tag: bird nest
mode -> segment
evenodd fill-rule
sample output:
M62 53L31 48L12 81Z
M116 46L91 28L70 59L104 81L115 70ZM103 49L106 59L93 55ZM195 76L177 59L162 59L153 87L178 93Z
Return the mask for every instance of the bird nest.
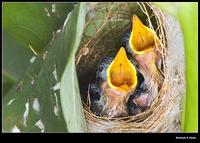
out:
M184 54L182 37L179 25L173 18L163 13L150 3L88 3L88 11L84 30L80 48L76 56L76 64L79 83L83 103L84 111L88 132L180 132L180 117L181 105L180 107L181 98L185 92L184 63ZM122 117L114 118L97 116L93 114L89 107L90 104L88 88L93 80L94 81L97 68L102 58L112 53L117 53L121 45L120 41L122 34L131 28L131 22L133 14L137 15L145 25L154 30L162 43L158 50L162 56L159 68L164 77L164 80L161 88L155 98L149 109L148 109L143 112L133 116Z

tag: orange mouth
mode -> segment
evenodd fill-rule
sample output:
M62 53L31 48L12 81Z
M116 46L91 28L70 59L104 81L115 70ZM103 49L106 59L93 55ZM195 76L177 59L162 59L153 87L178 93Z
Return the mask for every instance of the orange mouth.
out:
M136 15L133 15L132 24L133 26L131 34L129 41L130 47L132 48L133 52L139 54L143 54L145 50L146 51L153 49L155 46L155 44L160 42L155 32L151 29L145 26Z
M122 47L118 53L117 54L115 58L108 68L107 76L108 78L108 83L110 87L119 91L123 91L128 92L134 90L137 84L137 81L136 70L134 66L129 60L127 56L124 48Z

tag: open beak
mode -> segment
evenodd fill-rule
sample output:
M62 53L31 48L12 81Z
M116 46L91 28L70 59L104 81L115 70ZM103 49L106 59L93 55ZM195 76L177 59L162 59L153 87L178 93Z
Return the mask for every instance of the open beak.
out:
M131 35L129 41L130 46L134 53L138 54L142 54L147 51L150 50L154 49L156 44L159 44L160 41L157 36L155 32L151 29L145 26L136 15L133 15L132 24L132 30Z
M151 78L152 74L153 76L155 75L157 76L159 72L156 66L156 64L160 57L160 55L156 47L160 45L160 41L155 32L151 29L145 26L136 15L133 15L132 24L132 30L131 35L129 41L130 46L132 50L136 60L140 66L141 71L144 77L145 77Z
M117 54L115 58L112 62L108 68L107 74L108 82L109 86L114 89L118 91L124 92L128 93L134 90L137 84L137 79L135 66L130 62L127 56L124 48L122 47Z
M156 47L159 46L161 42L154 31L144 25L136 15L134 15L132 21L132 30L131 35L129 41L130 46L132 50L132 53L139 65L139 71L143 74L145 81L145 82L149 87L149 89L155 89L151 87L156 87L160 88L162 84L163 78L156 65L156 64L160 58L160 54L157 49Z
M119 51L114 59L109 66L107 72L107 82L106 82L102 85L103 93L107 98L106 104L104 107L103 114L104 114L110 117L124 116L127 115L126 108L126 102L127 102L130 95L134 92L137 85L137 79L135 66L130 62L127 56L124 48L122 47Z

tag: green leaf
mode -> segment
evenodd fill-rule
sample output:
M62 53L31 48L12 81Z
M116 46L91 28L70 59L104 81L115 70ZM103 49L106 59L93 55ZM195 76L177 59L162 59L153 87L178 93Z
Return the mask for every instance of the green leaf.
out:
M52 36L53 31L57 31L58 28L62 28L64 22L69 12L74 8L74 3L30 3L32 4L26 3L4 3L3 8L4 8L3 15L4 32L3 33L3 95L5 95L18 79L22 78L27 68L30 63L31 57L33 57L33 52L29 49L29 44L31 45L34 50L38 52L35 48L34 43L41 47L39 50L40 51L44 48L46 44L42 44L39 40L41 37L41 41L47 43ZM20 32L18 28L15 26L18 26L21 25L20 27L24 27L24 31ZM45 9L46 7L50 15L49 17L48 17ZM34 22L32 17L34 16ZM17 30L20 33L16 33ZM28 48L24 48L24 46L28 47ZM28 29L30 31L25 31ZM13 30L13 26L15 27Z
M78 83L75 66L75 56L76 52L79 47L83 31L85 21L86 11L85 4L81 3L79 7L78 5L73 12L71 14L66 24L67 25L64 34L65 32L64 39L66 39L63 44L69 46L68 50L67 63L64 73L61 80L61 92L60 90L61 96L61 103L65 119L67 126L68 131L71 132L81 132L85 131L86 127L84 117L82 104L79 90ZM71 33L70 35L67 33Z
M185 47L186 65L186 97L183 97L182 102L182 109L183 107L181 120L182 130L185 132L198 132L198 68L197 70L198 64L198 39L197 41L198 35L198 3L193 2L189 2L187 3L154 3L157 5L164 10L165 10L176 17L179 21L183 30Z
M192 3L188 4L186 3L180 7L180 12L179 10L178 16L180 19L181 24L183 29L185 45L186 59L186 77L187 85L186 89L187 93L186 100L185 118L184 131L187 132L198 132L198 3Z
M56 84L59 83L60 79L66 63L65 61L66 57L66 46L64 46L64 42L63 33L57 35L56 39L48 44L47 49L48 51L41 54L37 56L37 58L30 68L26 72L26 74L22 81L19 81L7 95L3 99L3 129L9 132L15 125L23 132L32 132L32 129L35 128L35 125L38 120L41 120L45 127L44 132L66 132L65 122L62 113L62 109L60 103L60 97L59 92L53 89ZM30 104L29 113L27 119L27 124L25 127L24 121L24 117L26 104ZM39 106L40 111L37 113L33 108L34 100L38 100L40 107ZM14 100L9 106L8 103L14 99ZM44 54L46 54L46 58L44 58ZM55 109L59 111L56 113ZM55 74L57 77L56 79Z
M13 85L15 85L11 82L10 81L4 81L4 79L3 79L3 96L5 96L7 92L12 88ZM4 77L3 77L4 78Z
M69 12L73 9L75 4L73 3L51 3L51 8L49 8L49 10L52 20L53 18L54 30L56 31L57 29L62 27L67 16Z
M3 31L3 95L5 95L13 85L13 84L17 82L18 79L22 78L24 74L30 63L30 60L33 55L33 54L30 50L26 49L11 37L7 32Z
M67 132L66 125L63 115L60 100L59 84L66 64L66 59L71 59L77 49L79 45L77 43L80 39L73 39L78 35L79 38L81 34L76 30L82 30L76 27L82 27L84 21L78 20L82 15L84 18L84 13L82 14L83 5L81 3L80 8L79 5L73 10L71 20L64 25L63 31L56 35L55 40L51 41L47 46L45 51L37 56L35 61L26 72L26 74L22 80L17 83L7 95L8 96L3 97L3 130L6 132L10 132L14 126L17 126L21 132L60 132ZM37 126L39 120L40 125L41 130ZM71 41L65 37L68 37L71 36ZM39 105L39 108L36 108L36 105ZM68 30L65 29L70 29L70 33ZM71 49L76 46L77 48ZM75 32L75 34L71 33Z
M41 52L41 51L46 45L52 37L53 28L53 24L52 19L48 16L46 10L45 12L45 8L48 6L44 3L5 3L7 2L3 3L3 26L4 30L8 31L13 37L19 41L28 48L30 44L36 52Z
M30 60L32 56L34 56L32 52L30 50L26 49L25 49L6 32L3 31L3 73L7 74L5 75L10 75L13 80L16 81L20 78L22 78L24 74L26 69L29 65L31 63Z
M79 88L78 83L75 66L75 59L73 58L70 62L66 68L61 81L61 92L60 90L61 98L61 102L65 119L67 126L68 131L71 132L83 132L86 130L86 126L84 116L82 104L80 96Z

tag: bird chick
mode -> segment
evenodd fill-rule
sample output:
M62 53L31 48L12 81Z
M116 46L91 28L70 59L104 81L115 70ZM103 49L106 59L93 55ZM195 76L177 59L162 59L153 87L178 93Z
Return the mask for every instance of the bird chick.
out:
M117 90L116 88L118 88L117 86L113 88L113 85L109 86L108 81L108 73L113 72L114 70L114 74L121 68L116 68L111 66L112 61L116 64L120 62L119 58L127 53L125 53L124 50L120 50L122 51L118 52L119 55L115 57L113 56L105 57L100 63L96 73L96 77L95 82L91 84L90 89L91 106L90 107L93 113L99 116L106 116L113 117L120 116L124 116L128 115L127 112L127 107L125 95L121 95L123 92ZM140 72L138 70L138 66L136 62L133 58L129 56L127 59L127 57L123 57L122 59L123 67L127 60L129 60L134 65L136 69L137 79L137 86L136 88L140 87L144 80L144 78ZM122 79L116 79L118 84ZM112 67L112 70L111 70L107 68ZM133 94L130 96L135 97ZM128 65L131 65L128 61ZM122 76L119 76L119 78L122 78ZM115 81L115 79L112 80ZM119 60L114 60L117 59Z
M97 70L96 75L95 82L90 85L89 91L91 103L90 108L93 113L98 116L101 116L102 111L106 101L105 102L105 97L103 95L102 91L101 86L107 79L107 71L108 67L111 63L114 57L105 57L100 63Z
M94 84L93 82L90 86L90 90L89 91L91 104L90 107L91 110L95 115L100 116L102 111L105 104L105 102L106 101L102 100L101 96L102 98L102 93L99 85L96 81Z
M133 61L134 60L129 61L129 60L124 49L125 48L121 48L117 54L116 57L105 57L101 62L96 73L96 77L95 82L91 84L90 89L91 105L91 109L96 115L112 117L124 116L128 115L127 110L127 104L126 104L129 97L134 91L138 83L137 76L138 73L135 68L134 64L137 62ZM131 61L133 62L132 64Z
M163 77L159 70L158 69L156 64L160 59L160 54L156 46L160 46L160 41L155 32L149 28L144 25L143 24L136 15L134 15L132 21L132 31L125 34L127 37L122 39L123 44L126 44L126 49L128 53L131 53L134 58L137 62L139 66L139 70L142 74L144 77L144 86L147 86L149 94L148 93L149 99L148 105L150 106L154 99L156 94L158 93L158 91L161 87L163 81ZM127 38L129 44L127 44Z
M106 103L103 110L103 115L111 117L125 116L128 115L127 110L127 104L126 104L130 95L134 92L137 85L138 80L137 79L137 74L135 66L130 62L127 56L124 48L122 47L119 51L116 56L112 62L109 66L107 72L107 81L104 82L101 87L103 92L103 96L104 94L106 98Z

